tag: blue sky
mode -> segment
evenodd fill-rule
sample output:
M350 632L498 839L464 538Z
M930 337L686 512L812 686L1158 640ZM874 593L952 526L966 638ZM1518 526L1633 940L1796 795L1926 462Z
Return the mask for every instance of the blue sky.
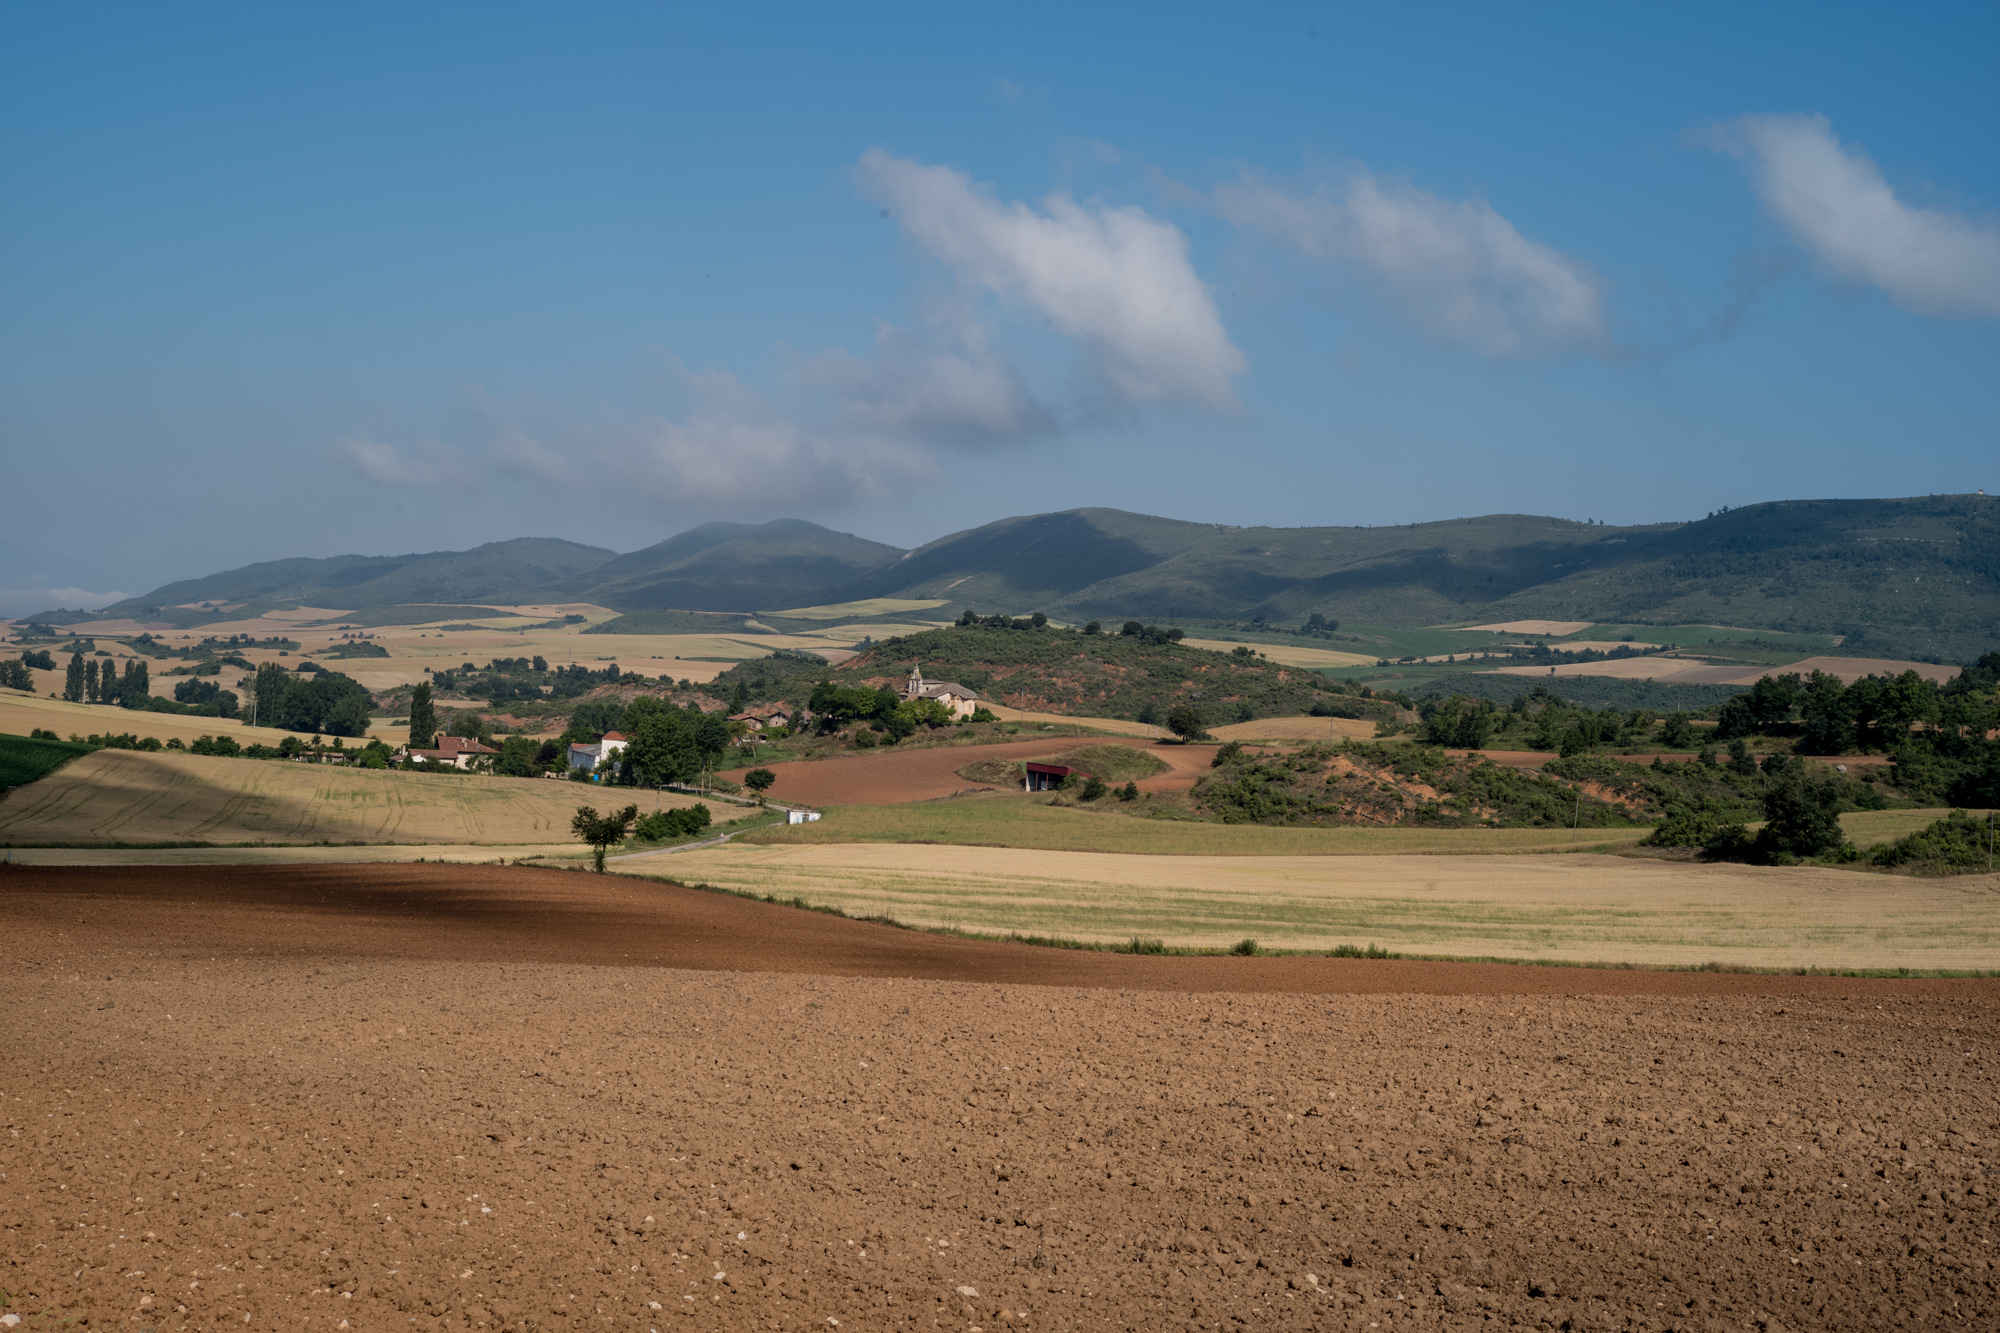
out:
M459 548L499 537L554 534L628 551L703 520L798 516L906 546L1005 515L1095 504L1235 524L1389 523L1509 510L1650 523L1766 499L2000 488L2000 81L1990 76L2000 17L1994 6L797 6L0 5L0 458L7 479L0 612L18 614L278 556Z

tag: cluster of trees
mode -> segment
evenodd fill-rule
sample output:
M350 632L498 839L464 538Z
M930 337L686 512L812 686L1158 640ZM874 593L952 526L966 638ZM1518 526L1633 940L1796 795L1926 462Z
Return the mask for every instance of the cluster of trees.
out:
M876 689L843 686L824 680L816 684L807 705L822 733L860 724L866 729L857 732L856 741L865 748L878 742L876 736L883 736L891 745L906 738L922 726L934 729L952 724L955 720L951 710L934 699L904 699L893 689L886 686Z
M1298 633L1304 636L1315 637L1330 637L1339 629L1340 623L1337 619L1331 619L1315 611L1309 615L1302 625Z
M175 684L172 696L176 702L189 706L207 715L231 718L237 715L240 700L234 692L224 689L216 682L190 677Z
M2000 652L1990 652L1942 686L1910 670L1896 676L1868 676L1847 685L1828 673L1792 674L1761 678L1748 692L1726 701L1718 717L1718 735L1724 739L1761 733L1797 735L1799 751L1815 755L1900 749L1915 735L1982 732L2000 724L2000 715L1990 694L2000 673Z
M980 616L967 607L955 623L959 628L982 627L1016 630L1040 630L1048 625L1048 617L1038 610L1027 617L1017 619L1002 615Z
M245 685L253 700L253 720L257 725L338 737L360 737L367 733L373 702L367 690L351 678L336 672L317 670L308 680L274 662L265 662Z
M1855 808L1848 798L1852 784L1830 773L1812 772L1802 762L1774 755L1765 770L1766 776L1759 802L1766 823L1753 835L1735 812L1713 797L1701 797L1671 805L1664 820L1646 840L1649 845L1667 847L1700 847L1705 858L1779 864L1826 856L1853 861L1859 855L1845 838L1838 819L1843 810Z
M1822 755L1885 750L1894 757L1891 773L1894 785L1920 804L1952 804L1984 808L2000 807L2000 740L1987 739L2000 725L2000 652L1988 652L1942 686L1911 671L1895 676L1867 676L1847 685L1827 674L1769 676L1722 706L1717 735L1730 740L1759 734L1792 736L1798 753Z
M129 707L145 707L150 697L149 667L139 659L127 659L122 677L115 661L108 658L86 657L82 651L73 652L66 670L63 697L72 702L113 705L122 703Z
M538 655L532 657L492 659L484 669L469 661L457 669L432 673L432 684L439 690L454 691L500 704L516 700L575 699L605 684L615 684L634 675L622 672L615 662L597 671L581 664L563 664L551 669L545 658Z
M1184 631L1176 626L1165 629L1156 626L1145 625L1135 620L1127 620L1122 626L1120 632L1121 637L1137 639L1141 643L1159 645L1171 643L1178 643L1186 637Z

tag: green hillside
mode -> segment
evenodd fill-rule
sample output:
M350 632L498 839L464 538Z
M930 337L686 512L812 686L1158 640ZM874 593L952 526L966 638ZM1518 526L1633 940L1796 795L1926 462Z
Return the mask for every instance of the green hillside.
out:
M1359 687L1260 659L1253 652L1223 653L1138 637L1025 625L1021 628L951 627L886 640L822 677L844 684L901 685L913 666L920 666L928 680L962 683L991 701L1026 710L1133 719L1152 708L1162 715L1177 704L1191 703L1201 710L1208 725L1323 709L1349 718L1388 712L1359 698Z
M1064 622L1143 620L1197 627L1297 627L1309 614L1371 628L1366 644L1349 632L1316 641L1327 647L1393 657L1417 652L1415 635L1437 628L1536 619L1615 625L1644 639L1653 626L1769 643L1844 640L1835 651L1850 655L1967 660L1990 648L2000 619L2000 499L1959 495L1880 500L1779 501L1722 512L1696 522L1619 528L1510 513L1385 527L1240 528L1096 509L1007 518L905 551L799 520L706 524L622 557L569 542L534 539L496 543L463 553L277 561L171 585L101 612L204 624L222 613L161 610L179 603L224 599L250 615L272 606L307 604L359 610L417 603L596 602L622 612L701 611L745 614L878 599L949 600L941 620L961 608L1016 616L1038 610Z
M348 555L319 559L297 558L259 563L207 577L168 584L142 596L115 603L92 616L65 613L62 622L133 617L169 621L186 627L261 613L265 609L302 605L351 610L434 603L512 602L521 590L576 576L613 558L613 552L558 539L521 538L487 544L468 551L373 557ZM241 609L204 611L173 610L188 603L218 602Z
M2000 502L1991 497L1946 496L1893 500L1784 501L1750 506L1691 523L1618 528L1524 515L1498 515L1392 527L1230 528L1097 510L1012 519L942 539L839 590L839 596L949 597L979 610L1018 613L1038 609L1063 620L1134 617L1181 622L1265 617L1295 624L1314 611L1343 622L1405 627L1547 619L1631 625L1699 623L1810 635L1846 635L1841 651L1852 655L1970 657L1987 648L2000 618Z
M587 600L619 611L668 610L752 612L761 608L792 608L830 600L820 594L904 554L900 549L792 518L762 524L708 523L629 555L618 556L577 577L541 590L539 600Z

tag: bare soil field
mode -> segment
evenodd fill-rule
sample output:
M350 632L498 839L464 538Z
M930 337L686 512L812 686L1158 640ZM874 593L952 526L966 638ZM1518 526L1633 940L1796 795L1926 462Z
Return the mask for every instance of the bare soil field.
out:
M634 801L650 811L655 794L539 779L411 773L276 761L107 750L89 754L0 800L0 843L329 842L476 844L540 844L564 840L578 805L621 806ZM703 803L694 798L668 792L657 796L661 808ZM710 815L719 821L734 818L742 808L714 802Z
M31 1327L390 1329L1415 1329L1856 1330L1895 1326L1992 1327L1998 982L1898 981L1255 958L1132 958L945 940L720 897L578 874L424 866L371 871L0 871L11 985L0 1057L0 1283Z
M1181 856L910 844L785 845L732 843L671 856L625 858L616 869L892 918L905 924L1111 943L1147 938L1178 946L1226 947L1248 937L1268 948L1326 950L1341 945L1376 945L1404 953L1549 962L1778 968L2000 970L2000 875L1921 879L1820 868L1765 868L1599 855L1328 856Z
M1222 741L1314 741L1336 743L1344 739L1375 739L1376 723L1366 720L1301 716L1269 718L1208 728L1209 734Z
M982 745L961 745L919 749L890 748L834 759L784 762L766 765L777 777L769 795L789 803L820 807L891 804L939 799L979 787L957 773L960 767L993 759L1005 764L1040 759L1078 749L1080 740L1073 734ZM1169 765L1167 772L1139 781L1141 791L1191 788L1196 775L1208 769L1213 750L1132 740L1099 738L1099 743L1137 746Z

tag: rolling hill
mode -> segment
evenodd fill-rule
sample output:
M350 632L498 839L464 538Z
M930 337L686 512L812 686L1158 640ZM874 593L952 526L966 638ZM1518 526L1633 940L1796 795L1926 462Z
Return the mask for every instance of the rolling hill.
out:
M654 609L748 612L828 601L819 594L903 556L903 550L796 519L781 519L758 525L718 522L704 524L646 548L608 561L519 600L589 601L621 612Z
M318 559L296 558L259 563L201 578L176 582L102 609L95 618L163 619L191 626L214 620L258 614L271 607L307 605L352 610L416 603L507 602L515 591L577 576L614 558L615 552L558 539L521 538L485 544L470 551L382 556L347 555ZM173 611L196 603L219 603L244 609L227 612Z
M160 609L218 599L252 607L306 604L357 610L403 603L588 601L626 612L664 609L745 613L877 599L940 600L986 613L1044 612L1061 620L1300 620L1313 611L1349 623L1402 627L1547 619L1636 625L1693 623L1846 636L1840 651L1868 656L1970 658L1992 647L2000 621L2000 498L1958 495L1901 499L1779 501L1748 506L1687 523L1612 528L1532 515L1496 515L1385 527L1235 528L1093 508L1010 518L940 538L909 552L799 520L706 524L626 556L545 538L495 543L464 553L277 561L171 585L99 612L99 617L202 615ZM66 612L58 624L91 619Z
M1941 496L1892 500L1783 501L1747 506L1691 523L1619 528L1528 515L1499 515L1391 527L1231 528L1092 509L1006 520L941 539L830 594L839 597L946 597L984 611L1042 610L1057 618L1248 619L1258 615L1294 622L1315 611L1343 621L1395 626L1551 619L1639 624L1706 623L1848 636L1842 650L1866 655L1970 657L1991 647L2000 623L2000 500L1982 496Z

